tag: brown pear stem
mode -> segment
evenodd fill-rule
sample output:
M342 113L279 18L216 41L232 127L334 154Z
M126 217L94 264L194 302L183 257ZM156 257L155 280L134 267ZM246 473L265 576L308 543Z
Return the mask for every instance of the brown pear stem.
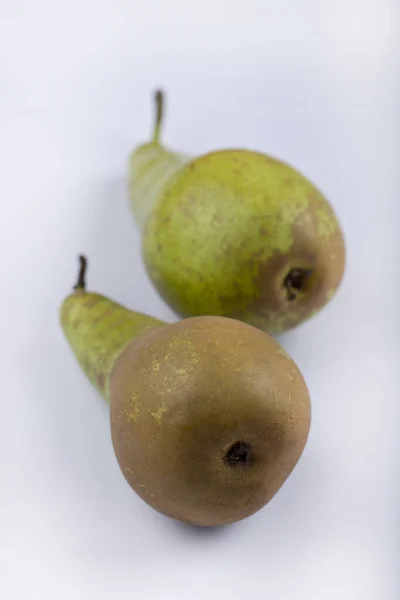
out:
M86 281L85 279L87 267L87 260L85 256L81 255L79 257L80 267L78 275L77 282L74 287L74 290L85 290L86 286Z
M155 123L154 128L153 138L153 142L157 144L159 141L160 132L163 120L164 112L164 94L162 90L156 90L154 97L156 109Z

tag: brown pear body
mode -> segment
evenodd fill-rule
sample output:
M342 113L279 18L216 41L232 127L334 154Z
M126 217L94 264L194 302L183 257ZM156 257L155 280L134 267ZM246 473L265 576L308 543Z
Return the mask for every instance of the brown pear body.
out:
M111 376L111 423L113 444L122 472L133 489L155 509L177 519L204 526L220 525L243 519L258 510L271 499L285 481L300 457L307 438L310 421L310 405L306 385L296 365L272 338L252 327L231 319L212 317L198 317L188 319L150 333L128 347L120 357Z
M176 519L202 526L222 525L248 517L267 503L281 487L298 461L306 443L310 424L310 402L306 385L298 367L274 339L253 326L225 317L193 317L168 325L158 320L129 310L101 295L87 292L82 282L62 304L61 317L63 329L80 365L92 383L110 403L111 434L116 456L123 475L139 496L156 510Z

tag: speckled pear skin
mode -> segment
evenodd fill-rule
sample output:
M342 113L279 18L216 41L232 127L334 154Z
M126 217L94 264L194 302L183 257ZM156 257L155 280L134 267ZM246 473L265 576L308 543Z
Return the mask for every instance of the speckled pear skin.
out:
M305 446L309 431L311 410L307 386L295 363L271 336L242 322L222 317L192 317L159 329L126 349L118 360L111 378L111 424L113 444L120 467L127 481L140 497L158 511L176 519L201 526L223 525L246 518L260 509L278 492L299 460ZM251 455L247 464L229 465L226 460L229 450L239 443L250 449Z
M172 152L156 141L133 150L130 158L130 202L142 232L142 253L147 270L157 290L176 313L184 317L196 315L217 315L237 318L276 335L294 327L321 310L334 295L342 280L345 264L345 245L340 225L333 209L317 187L301 173L286 163L261 153L245 149L232 149L216 151L194 158ZM291 295L285 285L285 278L293 270L299 269L311 273L302 289Z
M100 393L109 401L112 442L120 469L128 483L141 498L156 510L175 519L201 526L223 525L246 518L263 507L280 489L296 465L304 449L309 434L311 409L307 386L296 364L272 337L244 323L224 317L193 317L170 325L131 311L100 295L86 292L82 284L61 306L61 320L65 334L83 370Z

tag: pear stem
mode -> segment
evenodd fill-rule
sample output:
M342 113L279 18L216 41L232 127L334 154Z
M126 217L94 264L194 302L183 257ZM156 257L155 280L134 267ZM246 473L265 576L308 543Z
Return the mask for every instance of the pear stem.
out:
M153 137L153 141L155 144L159 143L160 132L163 120L164 112L164 95L162 90L156 90L154 97L156 109L155 121L154 128Z
M85 290L86 286L86 281L85 279L87 267L87 260L85 256L81 255L79 257L80 266L77 281L74 287L74 290Z

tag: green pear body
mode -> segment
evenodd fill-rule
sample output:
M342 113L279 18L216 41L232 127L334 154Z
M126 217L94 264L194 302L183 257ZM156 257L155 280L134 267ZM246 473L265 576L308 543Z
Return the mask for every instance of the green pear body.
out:
M345 261L344 241L338 219L327 200L311 181L288 164L260 153L244 149L221 150L193 158L170 151L157 141L139 147L131 153L129 171L131 206L142 232L142 253L147 270L158 292L180 316L215 315L237 318L272 333L280 333L297 325L320 310L334 295L342 279ZM296 268L311 274L303 289L292 295L285 287L285 277Z

